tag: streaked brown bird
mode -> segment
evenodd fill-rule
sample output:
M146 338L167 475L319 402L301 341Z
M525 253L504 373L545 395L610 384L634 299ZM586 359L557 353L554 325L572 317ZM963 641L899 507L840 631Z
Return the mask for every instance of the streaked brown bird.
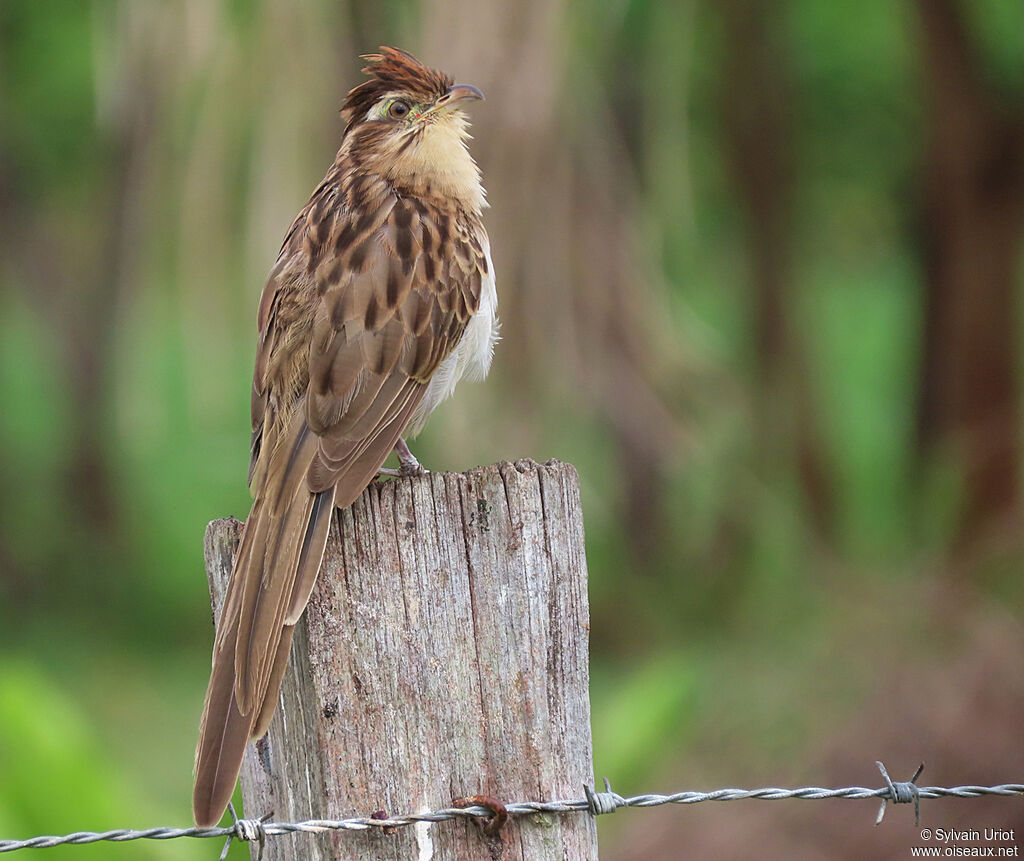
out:
M196 824L210 827L220 820L234 789L246 743L265 734L275 709L295 625L306 606L320 568L334 507L347 508L376 476L394 448L406 473L421 469L403 439L418 432L433 409L452 393L459 379L486 376L497 336L495 279L481 213L486 204L479 171L468 150L468 122L461 106L483 95L395 48L364 56L369 80L349 91L341 112L346 127L334 163L290 228L262 294L258 316L259 335L252 392L252 436L249 481L254 501L241 539L217 631L196 756L193 807Z

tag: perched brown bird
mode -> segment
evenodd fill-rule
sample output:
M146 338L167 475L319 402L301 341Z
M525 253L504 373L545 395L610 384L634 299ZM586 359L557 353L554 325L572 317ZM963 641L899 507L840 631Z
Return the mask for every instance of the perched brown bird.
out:
M348 507L372 481L394 448L405 472L421 469L402 438L418 432L433 409L452 393L458 380L486 376L497 337L495 281L481 211L486 204L478 168L467 150L468 122L460 107L482 93L422 64L405 51L385 47L366 57L368 80L350 91L341 112L346 127L334 163L289 230L261 297L258 319L259 336L252 392L252 437L249 479L254 501L242 535L217 631L196 756L193 811L200 827L218 822L233 792L246 743L265 734L275 709L295 625L306 606L322 561L333 509Z

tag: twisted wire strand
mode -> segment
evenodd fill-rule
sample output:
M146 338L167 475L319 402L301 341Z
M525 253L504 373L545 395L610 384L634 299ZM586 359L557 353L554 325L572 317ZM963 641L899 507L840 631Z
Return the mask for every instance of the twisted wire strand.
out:
M811 787L790 788L766 787L753 789L723 788L710 791L683 791L672 794L646 794L624 797L612 792L606 781L606 792L595 792L587 786L585 798L541 802L531 801L509 803L505 806L509 816L522 816L540 813L562 814L587 811L592 815L612 812L619 807L646 808L670 804L692 804L715 801L762 800L878 799L884 802L909 803L917 796L921 799L1024 795L1024 784L1003 784L991 786L966 785L953 787L915 786L913 781L897 782L878 788L854 786L837 788ZM477 805L463 808L449 807L431 812L379 819L365 817L309 820L298 822L263 822L257 819L237 819L232 826L209 828L181 828L159 827L142 830L120 829L101 832L82 831L60 836L38 836L22 840L0 840L0 853L33 848L47 848L62 845L81 845L99 842L124 842L142 839L162 840L182 838L222 838L249 840L289 833L319 833L338 830L355 831L405 827L422 822L434 823L463 818L489 817L493 810Z

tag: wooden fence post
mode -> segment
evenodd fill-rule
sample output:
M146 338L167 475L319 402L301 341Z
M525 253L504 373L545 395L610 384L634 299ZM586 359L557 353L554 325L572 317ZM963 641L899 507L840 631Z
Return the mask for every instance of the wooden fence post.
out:
M454 798L484 794L506 802L582 797L584 783L592 780L588 653L589 618L583 524L577 474L571 464L522 461L476 469L464 474L436 473L372 485L352 507L336 516L318 583L296 632L279 708L267 736L247 752L241 778L246 817L271 812L277 821L426 812L451 805ZM486 836L475 823L461 820L412 826L387 834L379 831L284 835L268 839L264 859L459 859L596 859L596 823L587 813L512 818L496 836ZM206 534L206 564L217 615L242 524L232 519L211 522Z

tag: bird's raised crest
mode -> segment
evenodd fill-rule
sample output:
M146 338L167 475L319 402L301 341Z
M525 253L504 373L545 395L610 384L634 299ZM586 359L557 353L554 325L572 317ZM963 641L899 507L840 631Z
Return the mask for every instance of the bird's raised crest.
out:
M454 85L454 79L445 73L428 67L411 54L403 50L382 45L377 53L361 55L369 63L361 70L371 78L352 89L346 97L341 113L348 126L363 118L374 104L382 97L389 93L399 92L423 102L432 101L444 95Z

